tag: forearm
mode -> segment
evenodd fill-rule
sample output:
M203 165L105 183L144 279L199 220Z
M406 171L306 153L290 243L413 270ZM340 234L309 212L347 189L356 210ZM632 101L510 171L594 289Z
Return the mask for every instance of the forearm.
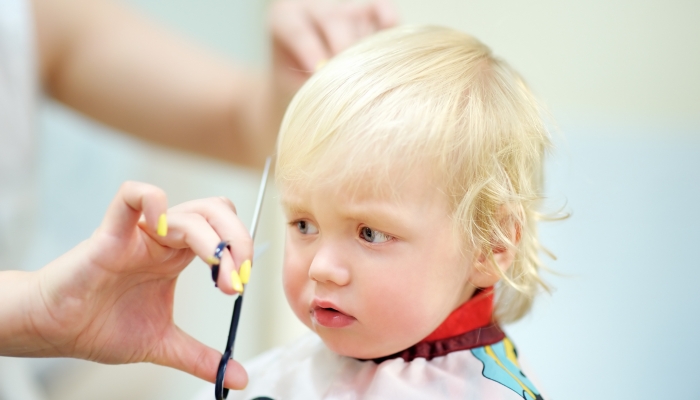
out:
M102 122L151 141L247 165L259 165L272 149L282 111L274 111L272 87L267 76L258 76L226 60L220 59L169 33L118 4L103 0L34 0L42 78L47 91L60 101ZM266 113L261 119L257 112Z

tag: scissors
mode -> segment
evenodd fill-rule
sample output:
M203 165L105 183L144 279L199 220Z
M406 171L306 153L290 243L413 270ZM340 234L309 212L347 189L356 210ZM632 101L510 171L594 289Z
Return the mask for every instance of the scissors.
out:
M224 351L218 368L215 385L215 399L222 400L227 398L229 392L229 388L224 388L224 379L228 361L232 358L236 335L242 306L244 289L238 296L234 304L234 308L226 346ZM258 224L266 187L271 161L269 156L266 161L258 194L258 197L254 212L253 219L250 230L250 236L254 241Z

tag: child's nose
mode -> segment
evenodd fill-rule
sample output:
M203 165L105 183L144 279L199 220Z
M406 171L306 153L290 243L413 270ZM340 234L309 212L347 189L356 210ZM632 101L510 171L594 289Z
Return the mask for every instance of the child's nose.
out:
M345 257L342 256L343 253L333 246L322 246L317 252L309 268L309 278L320 283L331 283L340 286L344 286L350 283L350 270L346 264Z

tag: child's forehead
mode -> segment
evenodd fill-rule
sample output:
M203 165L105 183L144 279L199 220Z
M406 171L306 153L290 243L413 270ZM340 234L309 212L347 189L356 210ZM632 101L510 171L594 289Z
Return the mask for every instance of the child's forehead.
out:
M323 174L310 179L298 179L280 182L281 202L288 211L308 211L314 202L335 202L349 208L377 207L379 208L387 206L399 207L411 204L431 204L435 199L444 197L442 188L436 185L429 168L412 168L410 172L396 166L374 174L370 172L343 175L333 174Z
M376 179L371 181L351 180L333 180L318 178L313 180L297 180L281 183L280 188L282 204L286 207L291 209L307 207L312 200L320 198L329 201L337 201L341 198L344 203L357 204L372 202L399 201L402 197L400 191L388 179L380 181Z

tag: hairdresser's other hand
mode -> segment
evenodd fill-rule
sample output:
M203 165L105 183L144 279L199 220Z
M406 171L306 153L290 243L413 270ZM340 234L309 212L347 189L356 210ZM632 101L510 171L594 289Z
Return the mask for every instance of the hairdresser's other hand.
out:
M326 61L364 37L386 28L394 26L398 21L398 14L391 0L372 0L367 2L326 0L280 0L273 4L269 14L270 31L272 35L274 72L277 85L283 88L287 95L284 101L288 101L309 76Z
M181 271L197 256L207 259L221 240L230 241L232 251L224 250L217 286L225 293L235 294L230 278L233 269L252 257L253 247L249 234L236 215L234 205L227 199L217 198L188 202L167 210L167 233L164 237L159 222L168 207L164 191L148 184L129 182L122 186L109 208L101 225L90 238L40 271L30 325L42 339L42 348L26 356L69 356L111 364L150 362L176 368L210 382L214 381L221 353L202 344L178 328L173 321L173 300L176 281ZM236 361L229 361L225 383L228 388L243 388L247 382L247 374Z

